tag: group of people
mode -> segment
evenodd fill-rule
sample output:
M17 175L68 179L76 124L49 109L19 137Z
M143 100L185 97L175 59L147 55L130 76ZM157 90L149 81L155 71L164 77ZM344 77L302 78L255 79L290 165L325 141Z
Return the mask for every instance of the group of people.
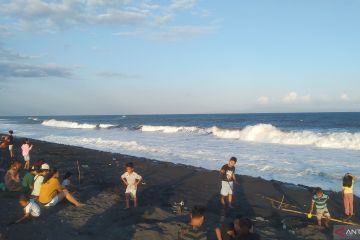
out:
M236 157L232 157L227 164L226 164L220 169L221 179L222 177L220 194L221 196L220 201L223 206L225 206L225 198L229 199L228 200L228 207L232 209L232 203L234 183L237 184L235 173L235 165L237 161ZM315 193L312 198L309 212L308 217L311 218L314 211L316 208L316 216L319 227L322 225L322 220L325 219L324 225L327 227L329 222L331 218L327 205L328 199L329 201L329 196L325 194L321 188L316 188ZM353 204L354 200L353 193L355 178L351 173L346 173L343 178L342 189L344 209L345 216L343 220L346 221L351 221L351 219L354 214L354 208Z
M35 218L40 216L41 212L41 205L48 207L54 206L61 201L65 199L77 207L85 206L74 197L75 189L70 180L72 174L68 172L64 175L62 183L59 181L60 173L58 169L52 168L42 160L35 161L32 165L30 162L30 156L33 146L28 139L24 140L20 147L24 162L24 168L27 172L21 180L19 173L22 168L22 163L14 160L14 146L13 131L10 130L8 135L1 138L0 147L3 149L8 148L10 166L5 175L4 180L7 190L15 192L23 192L18 202L24 209L24 216L15 222L20 222L28 218ZM253 233L253 225L250 219L238 216L230 223L215 228L215 234L218 240L260 239L259 235ZM233 208L232 204L234 191L234 184L238 184L235 173L236 157L231 157L227 164L223 165L220 171L221 181L220 202L223 207ZM179 230L178 240L184 240L197 239L206 240L207 234L200 229L204 222L204 208L196 206L192 209L190 223ZM130 200L134 201L132 206L137 207L137 190L138 186L142 181L142 177L135 171L133 163L127 163L125 166L125 173L121 175L121 180L125 187L125 209L130 208ZM327 205L329 198L320 188L317 188L314 196L312 197L310 210L308 216L312 218L312 213L316 208L316 216L318 221L318 225L322 226L322 221L324 218L326 227L331 217L328 210ZM343 178L343 195L345 215L346 220L350 220L354 213L353 202L353 192L355 177L348 172ZM2 167L7 166L3 158Z

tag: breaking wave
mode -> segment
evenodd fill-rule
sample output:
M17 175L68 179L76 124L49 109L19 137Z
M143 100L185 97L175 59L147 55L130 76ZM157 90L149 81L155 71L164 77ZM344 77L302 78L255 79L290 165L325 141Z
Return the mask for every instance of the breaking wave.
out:
M41 123L42 125L52 127L64 128L83 129L89 129L104 128L104 129L116 127L116 125L108 124L95 124L81 123L66 121L61 121L53 119L49 119L51 120L46 120Z
M226 139L237 139L242 141L277 144L290 145L311 145L322 148L344 149L355 150L360 150L360 133L338 132L321 133L310 131L284 131L270 124L249 125L242 129L225 129L217 127L205 128L181 126L157 126L145 125L140 127L140 131L149 132L176 133L207 134L211 134L216 137Z

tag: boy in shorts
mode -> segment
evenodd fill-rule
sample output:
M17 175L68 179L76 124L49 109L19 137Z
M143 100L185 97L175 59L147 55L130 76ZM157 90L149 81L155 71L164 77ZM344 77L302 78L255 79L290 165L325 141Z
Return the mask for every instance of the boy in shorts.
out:
M39 205L34 202L33 200L29 200L29 198L24 196L21 196L19 200L19 204L24 208L24 216L15 222L16 223L18 223L26 219L36 218L40 216L40 209Z
M235 169L235 165L237 161L237 157L231 157L228 163L223 166L220 171L221 179L221 185L222 185L220 193L221 194L221 198L220 200L222 205L225 206L225 198L228 197L228 208L232 208L233 185L234 181L236 184Z
M126 204L126 208L127 210L130 206L129 203L129 199L132 198L134 203L134 206L136 209L137 205L137 199L136 195L137 189L138 184L141 182L142 178L140 175L135 172L134 171L134 167L133 163L128 163L124 166L126 167L126 171L121 177L122 182L126 185L125 198Z
M322 189L321 188L317 188L316 191L316 193L312 198L311 208L309 214L311 215L314 209L314 205L316 208L316 213L318 224L320 227L321 225L323 216L325 219L325 225L327 228L331 217L327 207L327 201L329 200L329 196L323 193Z

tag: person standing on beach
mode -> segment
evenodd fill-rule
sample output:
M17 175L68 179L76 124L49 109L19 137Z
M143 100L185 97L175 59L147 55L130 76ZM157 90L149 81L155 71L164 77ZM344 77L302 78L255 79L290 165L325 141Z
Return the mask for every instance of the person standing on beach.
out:
M25 164L24 169L29 170L30 166L30 151L32 150L33 146L29 141L27 138L26 140L24 140L21 147L22 151L22 154L24 158Z
M355 178L352 174L348 173L343 177L343 185L342 189L343 197L344 207L346 218L346 220L350 219L353 215L354 212L353 207L353 200L354 202L353 194L353 190L354 186Z
M137 206L137 195L136 197L138 183L139 184L141 182L142 178L140 175L135 172L134 171L134 167L133 163L128 163L124 166L126 167L126 171L121 177L122 182L125 184L126 188L125 194L126 208L127 210L130 206L129 201L132 197L134 204L135 209Z
M225 199L227 196L228 200L228 208L232 208L233 189L234 185L233 187L234 181L236 184L235 169L235 165L237 161L237 157L231 157L228 163L223 166L222 167L220 171L221 179L221 188L220 195L221 193L221 198L220 200L222 205L225 206Z
M191 219L189 224L185 226L182 227L178 233L178 240L206 240L208 239L206 233L201 228L204 222L205 217L204 215L205 211L204 207L194 206L191 213L190 217Z
M331 217L327 207L327 201L329 200L329 196L323 193L323 192L321 188L317 188L316 190L316 194L312 197L311 208L309 213L310 217L314 209L314 205L316 208L316 213L318 224L320 227L322 224L322 219L324 216L325 220L325 225L327 228Z
M10 158L13 159L14 157L13 142L14 141L13 136L13 130L9 130L9 136L8 134L9 144L8 142L9 146L8 146L9 148Z

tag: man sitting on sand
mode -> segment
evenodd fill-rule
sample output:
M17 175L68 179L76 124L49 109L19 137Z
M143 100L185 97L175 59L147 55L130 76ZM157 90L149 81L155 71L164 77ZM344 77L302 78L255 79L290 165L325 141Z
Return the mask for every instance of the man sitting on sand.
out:
M237 157L231 157L231 158L228 163L223 166L220 171L222 181L222 185L220 193L221 195L221 203L224 207L225 205L225 197L228 197L228 204L229 208L232 208L233 187L233 185L234 181L236 184L235 169L235 165L237 161Z
M126 204L126 208L127 210L130 206L129 202L129 198L132 198L134 203L134 207L137 207L137 197L136 195L137 191L137 187L140 182L141 182L142 178L140 175L135 172L134 171L134 167L133 163L127 163L126 166L126 171L121 177L122 182L126 185L125 198Z
M26 219L36 218L40 216L40 212L41 212L39 205L34 202L33 200L29 200L27 197L23 196L21 196L19 200L19 204L24 208L24 216L15 222L16 223L18 223Z
M316 194L313 196L311 204L311 208L309 214L310 215L311 215L314 209L314 205L316 208L316 214L319 227L321 224L323 216L325 219L325 226L328 227L328 224L331 217L328 210L327 206L327 202L329 199L328 195L324 194L321 188L317 188L316 190Z
M7 172L4 178L5 185L8 190L11 191L15 192L19 192L22 190L22 186L20 181L19 172L19 171L21 167L21 163L17 161L14 161L9 170Z
M205 217L204 218L204 213L205 211L203 207L195 206L194 206L191 213L190 217L191 217L190 223L186 226L182 227L178 234L178 240L206 240L208 239L205 232L201 230L201 226L203 225Z

